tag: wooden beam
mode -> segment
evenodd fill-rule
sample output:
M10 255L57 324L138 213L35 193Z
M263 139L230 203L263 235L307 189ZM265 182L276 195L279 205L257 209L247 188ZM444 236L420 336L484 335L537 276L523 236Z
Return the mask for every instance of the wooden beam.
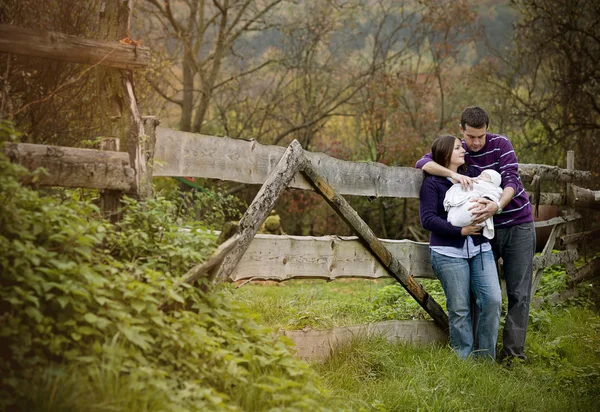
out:
M571 184L569 190L567 194L569 206L575 208L585 208L595 210L600 210L600 191L595 191L581 187Z
M279 162L257 194L240 221L238 227L240 238L237 245L225 258L214 278L214 283L225 281L231 274L246 251L253 237L254 237L281 195L302 165L306 161L303 155L303 151L299 143L295 139L278 161Z
M157 136L155 156L158 163L153 172L154 176L181 176L210 178L249 184L262 185L285 151L284 147L269 145L263 145L254 140L235 139L183 132L161 127L157 127L156 132ZM412 167L392 167L372 162L353 162L337 159L322 153L305 152L305 155L317 169L320 175L341 195L407 198L418 198L423 176L422 172ZM559 175L555 170L570 172L552 166L520 164L520 171L526 175L536 170L550 170L543 175L549 179ZM563 194L542 193L540 204L564 205L566 201ZM291 182L290 187L308 190L314 189L303 176L298 175ZM581 172L583 177L588 176L589 172Z
M107 190L100 190L100 208L104 218L108 219L112 223L116 223L121 217L119 213L121 199L123 195L123 191ZM100 151L107 151L120 152L120 140L117 138L103 138L100 142Z
M254 238L230 277L234 281L249 279L260 279L280 281L302 278L338 279L343 278L365 278L374 279L390 277L388 271L377 261L356 236L343 237L337 236L324 236L320 237L258 234ZM413 277L435 279L431 266L429 247L427 243L414 242L409 240L394 240L380 239L381 243L391 252Z
M552 253L548 255L544 256L536 256L533 261L534 265L534 270L545 268L557 264L566 264L574 262L579 257L577 251L578 250L566 250L556 253Z
M313 361L322 360L328 357L337 346L342 345L359 336L382 336L391 342L404 342L420 344L427 344L436 342L441 343L447 342L448 338L432 321L420 320L411 320L403 321L394 320L383 322L359 325L341 326L326 330L310 330L312 329L280 332L295 343L295 353L300 358Z
M555 245L557 237L563 229L563 225L554 225L552 229L551 233L541 254L542 257L549 257L552 253L552 251ZM532 285L530 295L533 298L536 292L543 274L544 267L542 266L534 270L533 273Z
M5 143L5 153L12 162L20 164L33 171L39 168L45 168L49 174L39 176L36 185L45 186L79 187L95 189L117 190L127 192L131 190L134 184L134 171L129 165L128 153L54 146L20 143ZM32 181L24 181L28 184Z
M154 170L154 176L182 176L211 178L250 184L262 185L275 167L285 151L285 147L261 144L254 140L233 139L228 137L219 137L189 133L158 127L155 157L157 164ZM304 152L306 156L318 170L321 175L341 194L373 196L380 197L400 197L418 198L423 176L422 171L409 167L390 167L379 163L365 162L350 162L334 158L322 153ZM290 187L307 190L314 190L303 176L299 174L290 182Z
M524 184L528 184L532 181L534 176L537 175L544 181L549 182L559 182L563 183L584 182L591 180L592 176L591 171L584 171L567 168L568 169L562 169L557 166L553 166L537 164L519 164L519 174Z
M571 276L570 283L571 287L576 285L587 280L592 279L600 275L600 258L594 258L586 263L585 265L575 270Z
M0 24L0 52L85 64L91 65L96 64L109 67L134 70L147 68L150 60L150 49L146 47L123 44L116 41L113 42L82 38L55 32L43 32L6 24Z
M540 198L539 205L554 205L561 206L566 204L566 196L561 193L554 193L540 192ZM530 191L526 191L530 199L532 204L535 205L536 201L535 200L534 192Z
M173 287L175 289L179 288L183 284L193 285L196 281L202 277L207 276L222 262L227 254L236 246L239 241L239 235L236 234L220 245L218 247L209 258L205 262L198 264L193 267L184 275L180 281L176 283ZM159 310L163 310L168 309L173 302L166 298L159 306Z
M447 315L438 303L426 292L422 286L379 240L368 226L342 196L337 193L319 174L311 162L306 161L302 172L308 179L316 190L352 229L362 241L364 245L386 269L407 291L433 319L442 330L448 331L448 319Z
M600 229L595 229L591 231L577 233L570 235L566 235L561 237L559 242L561 245L565 245L587 241L593 239L597 239L600 235Z
M581 218L581 215L576 212L564 217L557 217L542 221L535 222L534 224L536 228L543 227L553 226L555 225L567 223Z

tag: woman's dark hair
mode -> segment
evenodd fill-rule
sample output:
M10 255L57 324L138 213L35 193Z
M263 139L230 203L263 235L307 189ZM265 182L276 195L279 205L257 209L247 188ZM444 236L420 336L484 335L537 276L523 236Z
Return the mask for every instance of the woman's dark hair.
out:
M432 160L442 166L447 167L449 166L452 154L457 137L453 135L441 135L437 137L433 142L431 148Z

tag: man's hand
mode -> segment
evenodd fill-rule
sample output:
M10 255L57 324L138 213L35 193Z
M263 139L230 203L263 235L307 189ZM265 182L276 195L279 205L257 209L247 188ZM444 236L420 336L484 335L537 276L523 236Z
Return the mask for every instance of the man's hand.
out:
M468 209L471 213L473 217L473 224L478 224L483 222L487 219L491 217L496 213L498 209L498 205L494 202L486 198L471 199L472 205Z
M476 180L472 178L458 173L454 173L450 176L456 183L460 183L463 190L472 190L473 188L473 182Z
M461 229L461 235L464 236L478 235L481 231L483 228L483 226L480 226L473 224L472 225L466 226Z

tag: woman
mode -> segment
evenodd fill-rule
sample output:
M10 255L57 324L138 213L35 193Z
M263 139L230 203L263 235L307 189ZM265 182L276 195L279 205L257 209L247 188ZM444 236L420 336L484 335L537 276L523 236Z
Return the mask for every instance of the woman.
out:
M495 262L489 240L481 235L482 226L472 225L460 228L451 225L447 220L447 213L444 209L443 203L446 192L454 183L450 178L426 175L420 191L420 214L422 226L431 232L430 241L430 250L433 269L441 283L446 296L449 316L450 342L452 349L463 359L470 356L496 359L496 343L501 311L501 294ZM433 160L454 172L468 175L474 177L475 169L465 167L464 150L459 139L451 135L445 135L435 138L431 148ZM475 304L478 310L476 325L472 323L471 299L475 299Z

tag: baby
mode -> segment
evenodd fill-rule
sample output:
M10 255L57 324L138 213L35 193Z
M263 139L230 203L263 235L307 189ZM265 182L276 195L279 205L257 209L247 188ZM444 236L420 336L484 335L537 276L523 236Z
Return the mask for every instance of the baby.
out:
M472 224L472 216L470 211L468 210L471 205L470 199L483 197L487 198L495 202L499 200L503 190L500 188L501 178L500 174L496 171L492 169L485 169L475 181L473 185L473 190L464 191L459 183L453 185L446 193L443 205L448 214L447 220L454 226L461 227L467 226ZM483 235L490 240L494 237L494 230L493 219L490 217L480 224L483 228Z

